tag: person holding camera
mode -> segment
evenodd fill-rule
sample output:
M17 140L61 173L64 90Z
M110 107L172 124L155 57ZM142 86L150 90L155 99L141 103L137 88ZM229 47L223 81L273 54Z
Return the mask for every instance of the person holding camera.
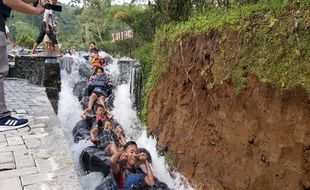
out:
M44 13L44 7L48 1L42 0L37 7L34 7L28 3L33 3L38 0L31 1L33 0L0 0L0 131L4 131L8 130L17 129L25 126L29 123L27 119L22 119L16 118L11 116L11 112L7 108L5 103L4 86L4 76L8 74L9 67L8 63L7 46L6 39L7 37L5 31L5 23L6 19L10 16L11 9L24 13L29 14L33 14L38 15Z
M36 49L39 44L43 41L45 35L49 35L48 36L52 43L52 45L58 55L60 54L59 49L59 48L57 40L56 31L55 25L56 26L55 20L53 14L53 10L51 9L49 9L49 7L56 4L57 2L57 0L50 0L48 4L46 5L47 7L44 12L43 21L41 25L39 36L37 37L36 41L33 46L32 53L33 54L35 54Z

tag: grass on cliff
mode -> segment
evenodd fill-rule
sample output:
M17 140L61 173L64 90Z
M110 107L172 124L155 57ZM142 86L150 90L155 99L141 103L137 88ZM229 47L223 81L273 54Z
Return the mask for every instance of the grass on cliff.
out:
M184 35L198 36L197 35L207 34L210 29L215 29L219 30L221 35L220 44L221 53L218 55L217 60L212 69L213 77L213 81L207 81L209 87L213 87L228 79L231 79L239 92L246 86L246 76L249 74L255 74L262 82L271 84L282 90L291 89L299 85L303 86L310 93L310 17L310 4L305 0L293 0L289 1L281 0L272 0L274 1L239 7L232 7L229 12L211 11L205 15L197 15L182 23L173 23L161 26L156 32L153 46L148 45L144 51L150 57L146 66L148 71L146 75L146 82L143 93L144 97L144 101L141 113L141 117L142 121L146 122L147 106L147 100L150 92L161 75L166 72L172 53L177 46ZM224 47L233 41L228 38L228 34L233 32L238 33L239 49L232 64L229 50ZM206 77L203 73L209 73L202 71L202 76Z

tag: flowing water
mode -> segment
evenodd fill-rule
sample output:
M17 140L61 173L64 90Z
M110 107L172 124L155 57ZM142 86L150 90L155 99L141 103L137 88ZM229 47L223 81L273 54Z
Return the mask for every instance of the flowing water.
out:
M138 106L136 102L137 98L141 98L137 95L133 94L134 89L140 86L133 84L133 77L139 76L141 81L141 76L135 72L120 69L119 66L121 61L110 57L112 63L108 65L107 69L112 78L114 86L116 86L114 92L115 97L113 102L114 108L112 111L116 120L123 126L127 140L132 140L136 141L139 147L146 148L150 153L153 159L152 168L155 176L161 181L167 184L170 188L178 190L189 189L193 189L190 185L183 183L185 181L179 173L175 172L169 172L164 157L159 155L156 149L156 139L152 137L148 137L144 127L139 120L136 112L134 108ZM93 144L89 141L83 140L78 143L74 143L72 134L72 130L76 123L81 120L80 115L82 109L77 97L73 95L73 88L79 81L86 80L79 73L78 69L81 64L87 64L87 62L82 56L74 55L63 59L66 63L62 64L61 77L61 88L58 111L58 115L68 143L80 177L81 184L85 190L92 190L99 185L103 177L100 172L93 172L86 174L83 172L79 164L79 156L84 148ZM101 56L106 57L110 55L105 54L101 54ZM138 70L135 65L133 70ZM127 59L130 63L133 60Z

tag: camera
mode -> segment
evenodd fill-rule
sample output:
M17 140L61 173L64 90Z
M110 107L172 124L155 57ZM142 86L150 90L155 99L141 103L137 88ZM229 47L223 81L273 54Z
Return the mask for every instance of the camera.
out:
M62 11L62 6L56 5L50 4L52 3L48 3L43 7L46 9L47 9L60 12Z
M60 12L62 11L62 6L58 5L54 5L49 2L50 3L45 4L44 8L47 9ZM34 1L33 6L36 7L38 5L40 0L35 2Z

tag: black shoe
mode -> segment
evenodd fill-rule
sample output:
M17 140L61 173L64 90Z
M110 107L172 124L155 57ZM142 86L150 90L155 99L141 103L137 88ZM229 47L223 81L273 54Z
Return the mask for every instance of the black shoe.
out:
M5 116L7 117L0 118L0 131L5 131L9 130L18 129L24 127L28 125L28 120L26 119L20 119L10 116Z

